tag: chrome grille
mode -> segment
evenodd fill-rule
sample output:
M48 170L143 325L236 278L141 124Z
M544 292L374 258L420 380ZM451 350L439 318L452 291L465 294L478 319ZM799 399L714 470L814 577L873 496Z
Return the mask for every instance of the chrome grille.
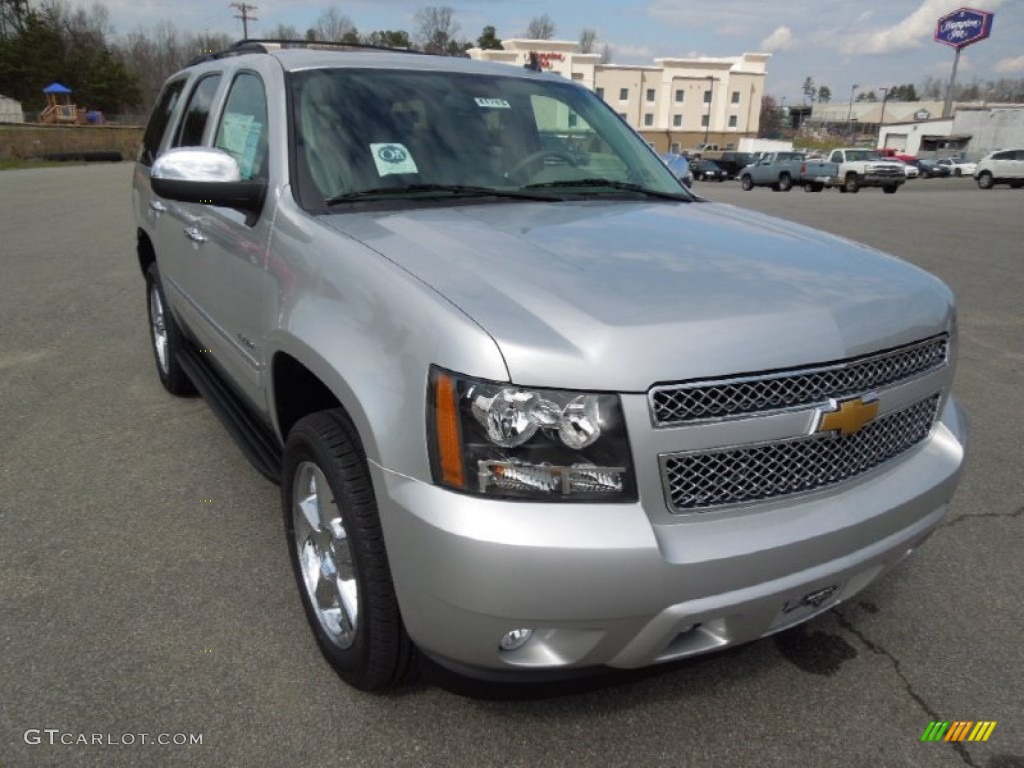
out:
M661 427L699 420L739 416L823 403L830 399L863 393L913 377L941 367L947 360L948 338L943 336L880 354L831 364L763 375L659 386L652 389L649 398L655 425Z
M823 487L851 478L898 456L926 438L935 420L940 398L937 394L901 410L880 417L852 436L843 436L838 433L811 436L773 443L670 455L661 457L662 476L670 508L679 513L711 507L764 500Z

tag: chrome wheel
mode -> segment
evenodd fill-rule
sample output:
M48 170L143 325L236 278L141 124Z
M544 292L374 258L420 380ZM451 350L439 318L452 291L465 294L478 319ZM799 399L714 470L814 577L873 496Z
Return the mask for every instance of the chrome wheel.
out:
M303 584L320 625L331 642L342 649L350 648L355 640L359 616L359 591L348 536L333 492L320 468L312 462L304 461L297 466L294 477L292 507L294 541Z
M168 356L168 337L163 305L157 285L155 283L150 286L150 300L149 304L152 335L154 348L161 373L166 375L169 371Z

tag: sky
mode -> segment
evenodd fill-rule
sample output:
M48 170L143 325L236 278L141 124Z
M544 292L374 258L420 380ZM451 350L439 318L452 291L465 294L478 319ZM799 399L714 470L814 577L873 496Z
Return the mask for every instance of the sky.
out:
M415 30L415 11L430 4L454 7L462 36L475 41L485 25L494 25L500 38L521 36L532 18L547 13L555 24L555 39L576 40L584 26L597 29L599 43L610 43L617 64L652 64L656 57L733 56L745 52L770 52L766 91L792 105L803 101L802 86L807 76L831 89L834 102L849 99L853 84L862 92L905 82L919 85L928 75L948 81L955 50L932 40L938 18L966 4L955 0L633 0L629 3L600 0L348 0L315 4L305 0L251 0L257 21L250 23L250 37L281 23L303 30L313 25L319 13L334 4L363 32L384 29ZM1024 0L980 0L970 6L995 13L991 38L963 49L957 82L1024 77ZM184 31L224 32L241 38L241 24L227 0L104 0L116 31L122 33L169 19Z

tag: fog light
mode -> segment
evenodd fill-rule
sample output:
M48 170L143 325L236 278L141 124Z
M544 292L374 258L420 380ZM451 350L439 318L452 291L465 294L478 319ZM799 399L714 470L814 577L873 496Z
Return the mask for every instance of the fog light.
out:
M499 643L500 650L509 651L514 651L524 646L533 635L533 630L528 628L519 628L506 633L501 639Z

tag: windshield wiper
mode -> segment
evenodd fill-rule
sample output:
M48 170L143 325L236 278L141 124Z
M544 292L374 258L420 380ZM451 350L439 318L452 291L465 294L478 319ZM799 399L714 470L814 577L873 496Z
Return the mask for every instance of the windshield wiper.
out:
M601 178L586 178L574 180L562 180L526 185L523 189L567 188L578 187L605 187L613 189L639 193L652 197L677 201L690 202L691 198L685 194L666 192L648 188L632 182L624 182Z
M325 198L324 205L329 206L351 202L392 197L403 197L410 194L415 195L434 193L443 193L479 197L491 197L535 201L557 201L562 198L549 195L479 186L440 184L411 184L398 187L381 187L344 193Z

